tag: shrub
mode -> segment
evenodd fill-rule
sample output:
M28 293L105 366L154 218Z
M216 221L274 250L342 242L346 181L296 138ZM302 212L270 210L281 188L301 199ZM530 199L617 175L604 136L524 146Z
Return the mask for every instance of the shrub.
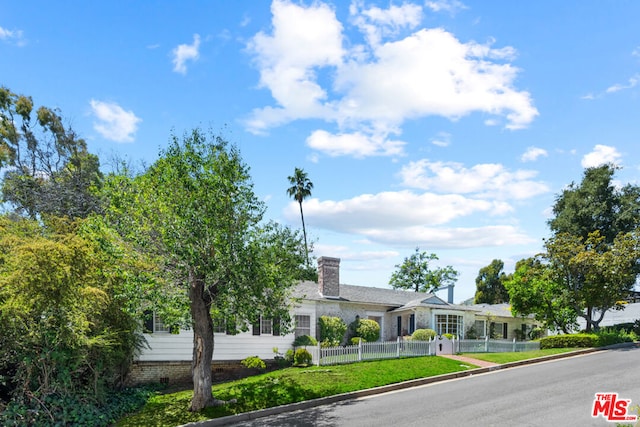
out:
M366 342L366 340L360 337L352 337L350 340L351 345L359 345L359 344L362 339L362 342Z
M241 361L242 365L246 367L246 368L253 369L264 370L266 369L266 365L264 361L257 356L250 356Z
M428 341L433 338L437 335L435 330L431 329L416 329L411 336L411 340L420 341Z
M528 333L529 339L534 340L541 338L544 334L544 329L536 326Z
M311 364L312 362L312 356L310 352L304 348L300 348L295 351L294 358L294 365L297 366L306 366Z
M296 337L293 343L294 348L295 347L308 346L313 346L317 345L317 340L313 337L309 335L303 335Z
M551 336L540 339L541 349L550 348L586 347L599 347L626 342L632 342L635 336L624 331L611 331L606 329L595 333L582 333Z
M544 337L540 339L540 345L541 349L554 348L588 347L597 347L597 336L594 334L589 334L581 333L579 334L567 334Z
M284 359L289 365L293 365L294 361L294 350L290 349L288 349L285 354Z
M369 342L374 342L379 340L380 336L380 325L376 321L369 319L360 319L355 330L356 337L361 337L364 341Z
M380 325L376 321L369 319L360 319L359 316L356 316L356 320L349 325L348 334L348 338L349 342L353 342L352 339L355 338L362 338L366 342L374 342L378 340L380 336Z
M321 345L324 347L338 346L343 340L347 327L344 321L340 317L322 316L319 319Z
M454 338L454 335L450 333L444 333L446 334L442 334L442 336L448 338L446 339L450 339L450 340Z

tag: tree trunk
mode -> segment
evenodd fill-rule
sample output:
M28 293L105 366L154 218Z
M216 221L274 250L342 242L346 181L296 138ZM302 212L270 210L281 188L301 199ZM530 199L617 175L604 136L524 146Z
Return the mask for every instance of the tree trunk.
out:
M585 318L586 322L586 332L589 333L591 332L592 328L592 307L588 307L587 309Z
M212 379L211 368L214 345L213 323L210 312L211 298L205 292L204 276L190 270L189 279L189 293L194 339L193 343L192 374L194 392L191 404L190 410L195 412L209 406L215 406L217 402L212 395Z
M303 231L304 240L305 244L305 256L307 268L309 266L308 247L307 242L307 238L305 225L303 211L302 205L302 201L299 202L301 216Z

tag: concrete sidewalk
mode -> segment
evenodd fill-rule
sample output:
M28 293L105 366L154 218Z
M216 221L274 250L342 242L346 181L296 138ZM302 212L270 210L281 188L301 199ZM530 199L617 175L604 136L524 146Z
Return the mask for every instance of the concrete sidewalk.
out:
M457 355L446 355L442 354L439 356L462 362L466 364L478 366L480 368L489 368L494 367L499 365L499 364L482 360L476 359L469 357Z

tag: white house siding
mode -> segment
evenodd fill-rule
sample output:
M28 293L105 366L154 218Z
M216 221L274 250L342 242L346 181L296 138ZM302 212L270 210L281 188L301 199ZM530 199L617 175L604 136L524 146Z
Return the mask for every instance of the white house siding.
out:
M275 355L273 351L275 346L282 353L291 348L294 338L293 334L278 336L265 335L255 336L249 331L232 336L221 333L214 334L214 349L213 360L241 360L250 356L257 356L263 359L273 359ZM162 333L144 334L150 348L145 348L137 358L138 361L164 361L168 362L192 360L193 340L193 331L180 331L179 334Z

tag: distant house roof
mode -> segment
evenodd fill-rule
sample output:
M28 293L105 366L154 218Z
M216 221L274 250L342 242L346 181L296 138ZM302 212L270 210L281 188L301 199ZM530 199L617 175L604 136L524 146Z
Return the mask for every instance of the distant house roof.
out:
M513 317L511 310L511 306L509 303L491 304L481 303L483 304L477 304L467 305L471 309L476 310L478 315L490 316L497 317ZM534 318L533 314L528 316L524 316L522 317Z
M603 327L606 326L611 326L624 323L633 323L640 318L640 303L628 303L623 310L617 310L611 309L606 312L599 326ZM578 323L581 328L585 328L586 324L583 318L578 318Z

